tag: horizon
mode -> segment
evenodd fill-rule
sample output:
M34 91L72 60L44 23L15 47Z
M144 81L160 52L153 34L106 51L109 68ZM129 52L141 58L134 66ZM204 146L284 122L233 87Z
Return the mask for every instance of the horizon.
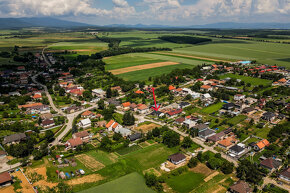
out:
M52 0L41 2L36 1L32 2L27 0L3 0L0 4L0 18L43 17L52 17L58 19L102 26L119 24L130 25L136 25L140 24L145 25L184 26L198 25L220 23L288 23L290 20L290 5L289 1L285 0L264 1L260 0L240 0L236 1L228 0L195 0L191 1L179 0L114 0L110 1L96 0L64 0L60 2Z

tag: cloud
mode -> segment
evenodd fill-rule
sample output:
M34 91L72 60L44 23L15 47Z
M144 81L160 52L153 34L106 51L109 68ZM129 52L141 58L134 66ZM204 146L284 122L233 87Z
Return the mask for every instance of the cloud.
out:
M128 2L124 0L112 0L112 1L116 8L117 7L124 7L122 8L126 7L129 7Z

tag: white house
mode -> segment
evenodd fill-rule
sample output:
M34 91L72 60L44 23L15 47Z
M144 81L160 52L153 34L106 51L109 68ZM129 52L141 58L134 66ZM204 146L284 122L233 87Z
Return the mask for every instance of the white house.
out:
M196 122L192 120L188 119L187 119L183 122L183 126L184 124L187 128L191 128L195 126L196 124Z
M91 127L91 120L88 118L86 119L81 120L79 125L81 126L79 127L85 128L83 129Z
M107 93L103 90L99 88L100 89L93 89L92 92L93 97L94 96L98 96L100 98L104 98L106 94Z
M115 133L119 133L124 137L128 136L132 134L131 130L130 130L126 128L121 127L117 127L114 131Z
M232 157L238 156L244 153L246 149L242 146L244 145L238 144L235 145L231 147L230 149L229 147L229 152Z
M240 100L244 100L245 99L245 95L241 94L237 94L235 95L234 96L234 100L236 101Z
M123 127L121 126L123 125L121 125L113 120L111 120L107 123L106 127L108 130L109 131L115 131L117 128L117 130Z

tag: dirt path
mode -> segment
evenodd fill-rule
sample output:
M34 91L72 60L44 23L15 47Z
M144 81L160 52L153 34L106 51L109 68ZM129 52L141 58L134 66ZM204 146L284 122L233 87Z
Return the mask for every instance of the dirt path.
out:
M181 54L171 53L165 52L167 53L161 52L154 52L156 53L170 55L174 56L178 56L197 59L204 60L206 60L216 62L225 62L229 63L233 61L224 60L209 58L203 57L193 56Z
M162 62L147 64L135 66L128 67L119 69L111 70L110 71L111 73L115 75L130 72L141 70L154 68L166 66L172 65L176 65L180 63L174 62L169 61L167 62Z

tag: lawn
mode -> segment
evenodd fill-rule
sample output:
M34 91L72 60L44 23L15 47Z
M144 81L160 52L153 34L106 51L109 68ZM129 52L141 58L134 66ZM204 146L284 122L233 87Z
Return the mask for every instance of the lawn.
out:
M143 149L138 145L132 145L134 146L124 148L116 151L118 154L123 155L136 151L140 149Z
M110 157L109 153L99 150L95 150L91 151L84 153L86 154L93 157L95 159L105 165L106 165L106 166L114 163L114 161L111 157L111 160Z
M189 171L185 173L178 176L173 176L169 178L166 182L172 189L176 191L181 193L185 193L189 192L200 185L203 182L204 176L203 174L196 173Z
M260 85L265 85L263 86L270 85L271 85L272 81L270 80L263 79L251 77L245 76L235 74L231 74L230 73L220 76L221 79L227 78L227 77L239 79L245 82L246 83L250 83L250 84L255 86Z
M135 192L142 193L154 193L154 191L147 187L144 179L140 174L136 173L132 173L117 179L98 186L79 192L82 193L93 193L97 192L104 193L114 193L118 192L131 193L137 193Z
M271 128L267 127L263 127L265 128L260 128L262 129L258 128L255 130L256 134L256 136L263 138L267 138L268 133L270 132Z
M216 112L221 109L224 103L220 102L215 104L214 104L202 109L202 112L209 114Z
M125 155L123 157L126 162L128 166L132 167L136 171L142 171L148 169L152 167L156 167L167 160L169 155L178 152L178 147L171 148L167 148L165 145L161 144L155 144L157 145L152 145L147 147L130 153Z
M202 193L215 192L213 191L220 192L226 192L226 189L228 188L223 187L223 185L221 183L227 176L223 174L220 173L207 182L203 182L199 185L201 186L196 186L193 191L193 192ZM228 187L229 185L229 183L224 184Z
M248 117L244 115L239 115L237 116L236 116L232 118L229 120L228 121L229 124L231 124L235 125L243 121Z

